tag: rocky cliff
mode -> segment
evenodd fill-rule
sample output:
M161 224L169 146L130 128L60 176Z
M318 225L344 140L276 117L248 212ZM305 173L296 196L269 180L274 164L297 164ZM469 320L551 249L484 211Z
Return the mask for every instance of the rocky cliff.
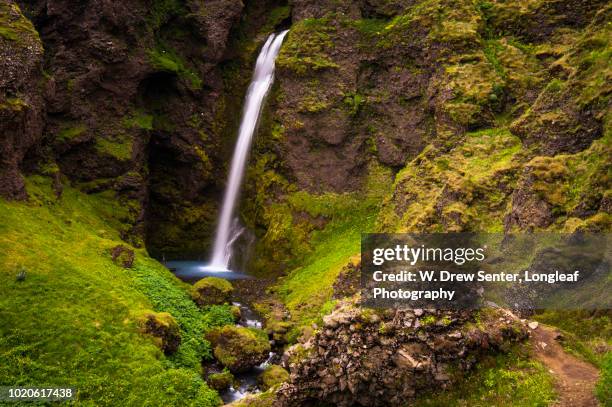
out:
M9 198L25 199L22 173L43 173L55 176L59 194L62 183L70 183L89 193L111 191L131 210L124 220L126 240L139 244L145 239L151 251L161 256L183 254L199 255L205 251L210 237L232 141L233 121L229 124L224 120L241 100L226 88L226 66L250 63L252 57L246 51L241 54L227 47L229 43L239 44L240 36L257 30L267 22L265 12L275 6L273 1L247 7L240 1L189 1L162 0L126 3L114 2L29 1L3 3L2 51L8 57L3 59L3 110L6 139L3 145L2 196ZM236 93L243 93L244 81L238 81Z
M242 217L259 238L255 269L283 269L282 263L309 253L308 235L326 226L330 216L310 208L309 198L325 194L364 196L381 170L396 174L393 181L387 176L374 183L390 183L378 228L388 230L512 228L583 222L609 206L603 179L589 178L589 156L610 154L605 144L590 146L606 132L610 88L607 59L609 8L606 2L531 1L520 6L498 2L391 1L327 2L293 1L288 7L279 2L201 1L162 0L129 4L46 1L3 2L2 50L4 54L3 121L2 196L24 199L23 172L53 175L58 192L66 181L87 192L112 191L131 211L123 221L125 238L139 245L144 241L157 256L202 255L208 247L242 100L256 48L271 29L291 23L291 30L278 61L277 82L255 145ZM582 177L591 187L565 193L589 195L579 209L577 196L531 196L545 178L569 184L568 178ZM281 246L286 253L274 256L269 248ZM577 173L566 166L568 159L583 170ZM571 154L572 158L554 159L561 154ZM427 180L435 172L436 181Z
M245 211L260 235L259 251L264 257L279 244L291 258L311 251L305 237L325 226L334 217L312 204L313 197L325 194L329 202L349 196L366 197L373 187L388 188L375 230L445 231L526 229L533 227L572 230L580 226L597 229L609 226L609 174L603 167L610 163L609 135L610 131L609 6L606 1L576 2L531 0L520 4L498 1L399 1L319 2L292 1L292 27L278 60L278 83L267 114L247 188L260 206ZM380 178L381 169L395 176Z
M431 383L446 387L468 371L481 356L524 337L524 328L511 315L499 310L488 315L416 310L377 312L361 309L345 299L355 293L360 234L365 231L412 232L545 230L569 232L610 230L610 92L610 3L603 0L527 0L523 1L473 0L138 0L132 1L0 0L0 207L3 219L0 258L8 283L0 285L12 311L2 315L11 323L6 349L20 348L19 353L0 352L7 377L18 377L25 362L31 379L55 377L55 364L35 365L37 346L49 346L45 355L58 351L58 343L78 339L92 348L89 354L76 341L71 363L82 366L81 386L110 406L128 394L135 405L162 395L178 405L184 399L195 405L215 405L219 400L200 378L202 359L212 358L202 332L233 322L229 307L198 309L180 284L149 256L200 258L208 251L244 96L257 50L270 31L291 28L277 60L277 74L253 148L240 207L241 221L257 236L250 269L274 281L257 308L268 319L266 329L277 345L302 343L289 349L284 361L291 374L290 381L263 394L284 405L398 403L422 394ZM80 318L64 322L72 329L57 334L47 315L63 317L67 306ZM141 333L167 336L160 353ZM57 294L29 306L45 284ZM112 391L100 390L99 382L109 375L119 384ZM114 264L116 250L130 252L129 263ZM134 331L133 321L144 312L150 322ZM149 394L145 385L134 392L132 378L160 391Z

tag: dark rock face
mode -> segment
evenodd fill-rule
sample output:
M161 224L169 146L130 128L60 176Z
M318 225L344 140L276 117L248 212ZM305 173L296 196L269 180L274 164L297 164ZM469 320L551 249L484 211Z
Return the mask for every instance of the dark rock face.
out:
M220 142L222 127L218 120L224 108L223 81L219 64L224 60L231 31L237 27L244 6L240 0L190 1L183 2L147 1L125 2L37 1L20 1L22 9L34 23L45 46L46 100L40 99L44 83L41 78L42 46L34 29L19 37L24 41L9 41L1 38L0 51L12 57L2 59L6 66L7 98L21 97L22 102L2 112L7 127L2 147L2 195L23 197L25 193L18 168L29 148L32 163L27 166L37 171L50 167L87 192L98 192L111 189L131 210L125 238L138 245L148 229L148 244L152 253L172 253L189 235L200 253L205 249L213 220L225 163L223 146ZM45 140L41 142L44 128Z
M387 310L382 313L356 308L354 304L346 302L335 311L324 318L324 327L303 345L297 345L287 351L283 358L291 373L290 382L281 386L277 395L277 405L284 406L316 405L320 403L328 403L339 406L403 406L421 392L430 389L432 385L444 388L475 364L481 355L504 349L512 343L526 338L528 334L521 322L509 312L497 310L479 316L481 323L474 324L474 313L430 310Z
M42 137L44 114L43 92L46 86L42 73L43 47L38 34L30 22L23 15L14 1L8 0L0 3L0 19L3 29L0 40L0 197L12 199L25 199L26 193L23 178L20 170L20 166L29 149L36 145Z
M377 165L397 174L382 224L384 229L462 231L504 228L502 220L509 214L508 203L522 201L521 192L513 193L516 185L529 186L520 179L524 165L536 155L579 154L605 135L606 113L610 107L607 64L604 60L606 37L605 21L609 21L610 8L603 2L532 1L526 7L497 0L476 6L471 2L429 1L360 1L356 2L297 0L291 2L292 26L277 61L277 80L254 153L254 168L246 184L250 195L265 209L255 208L248 215L260 234L260 257L275 251L299 257L299 232L284 239L274 237L279 226L286 222L309 232L318 228L314 219L303 219L291 203L291 195L295 190L315 195L326 193L362 194ZM514 158L510 160L497 159L483 165L470 157L481 156L484 161L503 148ZM472 142L480 135L492 136L489 146L473 148ZM542 228L552 225L542 205L537 204ZM286 263L281 253L270 263ZM282 215L274 206L289 205Z

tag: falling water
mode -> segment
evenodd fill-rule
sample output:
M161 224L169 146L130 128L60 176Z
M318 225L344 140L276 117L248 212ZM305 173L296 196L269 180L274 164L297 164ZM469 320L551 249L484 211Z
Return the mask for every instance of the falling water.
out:
M241 232L241 228L232 221L235 208L238 197L251 143L259 118L265 98L273 82L275 60L288 29L278 34L270 34L258 57L252 80L246 95L244 108L240 125L238 138L231 164L231 168L225 193L220 217L216 232L212 260L207 269L223 271L228 270L231 253L231 246Z

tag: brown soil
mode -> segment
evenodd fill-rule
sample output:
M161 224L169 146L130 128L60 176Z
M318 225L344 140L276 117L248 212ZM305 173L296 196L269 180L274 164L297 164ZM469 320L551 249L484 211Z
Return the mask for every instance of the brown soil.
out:
M555 329L541 325L536 329L532 331L532 341L535 357L546 366L556 379L556 385L560 400L554 405L564 407L587 407L600 406L594 394L594 389L598 380L599 372L595 367L565 352L557 340L560 335Z

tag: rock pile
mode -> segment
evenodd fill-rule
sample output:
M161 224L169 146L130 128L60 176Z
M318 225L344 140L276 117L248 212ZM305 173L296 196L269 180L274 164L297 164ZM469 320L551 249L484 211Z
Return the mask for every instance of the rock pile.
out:
M513 314L500 309L479 311L395 310L376 311L357 307L353 301L342 302L335 311L324 318L324 325L305 343L292 346L283 357L283 363L291 372L290 382L282 385L277 394L277 404L284 406L301 406L323 402L339 406L361 405L366 406L394 406L403 405L418 393L433 387L446 387L476 363L480 356L488 352L505 349L510 343L526 338L528 334L522 323Z

